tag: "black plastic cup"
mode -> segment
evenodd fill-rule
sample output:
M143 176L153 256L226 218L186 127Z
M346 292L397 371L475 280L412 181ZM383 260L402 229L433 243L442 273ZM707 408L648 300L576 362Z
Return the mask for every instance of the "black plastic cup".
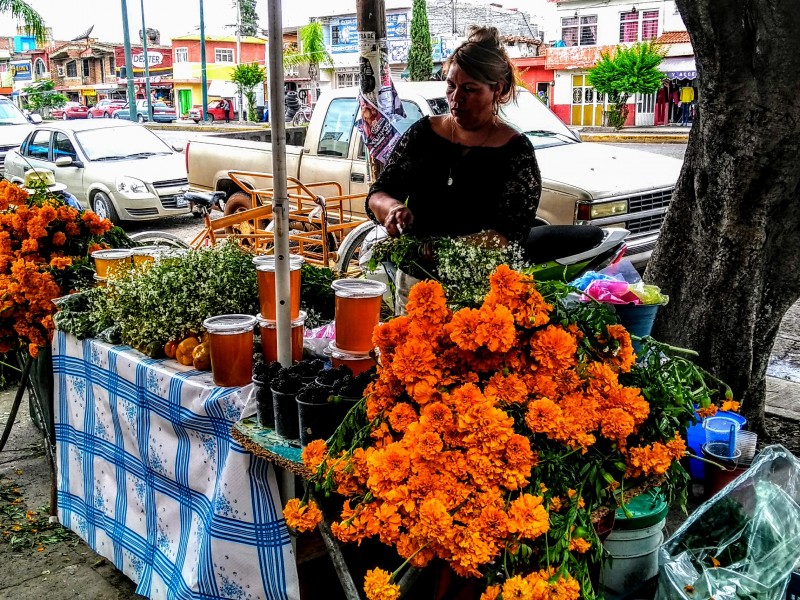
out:
M274 403L271 389L266 384L255 379L251 379L254 386L258 424L262 427L271 428L275 428L274 407Z
M296 398L298 392L290 393L283 393L272 389L273 406L275 427L275 431L284 438L291 439L298 439L299 435L299 429L298 410Z
M299 426L300 446L304 447L313 440L321 439L326 440L334 433L341 421L341 409L338 403L331 402L319 403L309 403L297 400L297 412L299 420Z

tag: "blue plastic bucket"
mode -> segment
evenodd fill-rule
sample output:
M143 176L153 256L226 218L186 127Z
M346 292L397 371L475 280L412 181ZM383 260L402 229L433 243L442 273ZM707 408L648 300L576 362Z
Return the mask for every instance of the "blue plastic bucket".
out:
M654 304L648 305L642 304L615 304L614 308L621 324L627 329L630 334L641 337L650 335L660 304ZM639 355L641 348L641 344L633 339L633 347L635 352Z
M702 447L706 440L706 434L702 424L702 419L695 413L698 423L689 427L687 433L687 445L694 455L698 456L702 456ZM705 477L704 462L690 457L689 462L689 472L692 479L696 481L703 481ZM741 414L725 411L718 411L716 416L724 416L735 420L740 423L742 430L748 422Z

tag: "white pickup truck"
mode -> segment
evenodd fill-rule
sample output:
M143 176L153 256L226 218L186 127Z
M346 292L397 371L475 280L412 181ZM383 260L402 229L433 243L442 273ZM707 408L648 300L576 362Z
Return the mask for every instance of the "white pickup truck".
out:
M636 267L645 266L653 250L681 168L681 161L645 152L583 142L534 96L526 90L521 90L517 102L504 106L500 115L510 124L526 134L533 144L542 175L542 194L537 216L543 224L590 224L602 227L621 227L629 230L627 255ZM370 185L364 144L355 123L358 116L357 87L326 91L319 100L305 134L303 145L287 145L287 174L302 182L338 181L345 194L365 193ZM224 191L228 196L225 208L226 215L250 207L250 198L228 176L230 170L270 173L272 168L271 143L209 136L189 142L186 148L186 160L190 190L198 191ZM444 82L398 83L397 88L407 116L396 124L404 132L412 123L425 116L448 113ZM354 214L364 215L362 201L350 207Z

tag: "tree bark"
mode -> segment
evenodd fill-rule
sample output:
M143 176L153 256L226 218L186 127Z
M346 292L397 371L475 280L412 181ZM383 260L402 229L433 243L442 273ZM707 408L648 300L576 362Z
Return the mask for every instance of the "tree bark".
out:
M763 431L767 363L783 316L800 295L800 101L800 57L795 39L800 28L800 4L795 0L676 0L694 47L699 76L698 113L692 128L683 168L657 247L644 278L660 286L671 300L660 313L653 334L659 339L699 351L699 363L730 386L754 429Z

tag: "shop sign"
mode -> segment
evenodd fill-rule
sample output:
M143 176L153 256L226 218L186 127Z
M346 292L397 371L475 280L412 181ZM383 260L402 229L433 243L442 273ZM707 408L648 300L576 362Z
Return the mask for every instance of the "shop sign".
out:
M31 80L31 63L27 61L20 61L18 62L11 62L10 69L13 77L15 81L25 80Z
M95 89L84 89L82 92L83 95L87 97L93 97L97 96L97 93Z
M148 51L148 62L149 66L155 66L163 64L164 57L162 53L157 51ZM143 52L132 55L132 61L134 68L144 68L145 62Z

